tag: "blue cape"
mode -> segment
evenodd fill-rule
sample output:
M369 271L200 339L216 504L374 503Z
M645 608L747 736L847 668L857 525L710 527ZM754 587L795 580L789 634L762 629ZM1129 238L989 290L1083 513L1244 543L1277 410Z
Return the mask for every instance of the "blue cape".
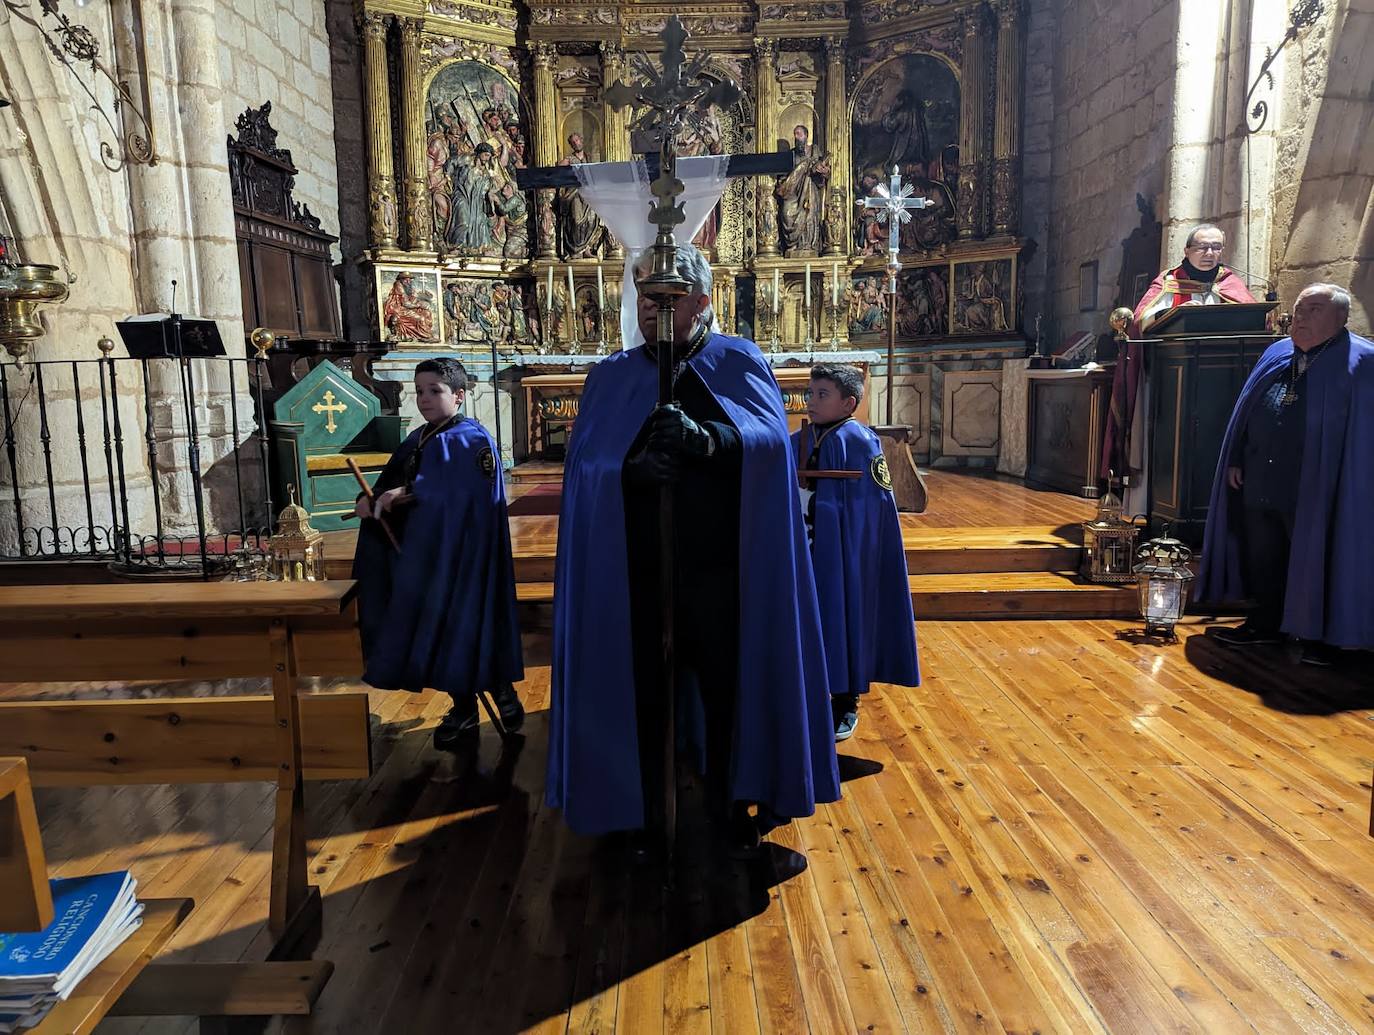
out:
M435 435L425 446L413 488L416 501L405 513L399 555L375 526L360 531L353 576L360 581L359 606L366 682L378 688L418 691L428 688L461 695L489 690L524 678L508 517L503 482L496 469L494 442L480 423L468 418ZM389 463L398 467L418 447L420 428L404 441Z
M779 390L756 345L743 339L714 335L690 363L737 429L743 444L739 559L740 654L730 789L733 800L761 802L788 818L813 814L816 801L837 801L840 790L816 596ZM592 834L644 826L636 721L622 468L628 449L657 402L657 373L638 348L612 355L589 373L566 462L555 579L551 717L547 799L577 832Z
M1374 649L1374 538L1369 529L1369 515L1374 512L1374 343L1346 331L1314 361L1298 388L1308 393L1304 449L1281 630L1291 635L1343 647ZM1239 494L1228 489L1224 474L1236 437L1242 431L1268 377L1290 363L1295 346L1288 338L1266 349L1242 390L1224 439L1210 499L1200 571L1193 595L1197 601L1224 602L1244 598Z
M861 479L815 479L813 559L827 661L828 679L832 695L866 693L874 682L914 687L920 685L914 619L900 521L892 492L876 481L875 462L884 456L877 434L856 420L837 426L822 439L818 464L821 470L862 470ZM814 446L813 429L802 443L802 432L792 435L794 460L803 467Z

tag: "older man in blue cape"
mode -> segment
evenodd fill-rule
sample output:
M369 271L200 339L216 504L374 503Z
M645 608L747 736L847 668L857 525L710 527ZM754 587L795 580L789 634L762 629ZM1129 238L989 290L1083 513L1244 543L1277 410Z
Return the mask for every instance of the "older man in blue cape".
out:
M644 344L599 362L588 377L566 464L556 566L551 725L547 799L576 831L589 834L642 829L663 821L654 808L663 798L660 733L662 729L657 504L661 484L674 484L678 730L703 730L708 801L732 849L750 850L773 822L813 814L816 802L834 801L840 792L813 575L804 535L780 392L755 344L711 331L711 269L696 248L679 246L677 272L691 287L675 309L676 405L656 409L656 359ZM648 341L654 326L654 304L640 298L640 327Z
M876 434L853 416L864 392L863 376L855 367L826 363L812 368L807 410L812 422L792 437L810 539L823 629L836 741L845 741L857 728L859 699L875 682L914 687L920 682L913 612L900 520L881 443ZM859 477L838 477L839 472L852 472Z
M1240 628L1217 630L1216 639L1228 646L1240 648L1281 642L1284 633L1305 641L1303 662L1330 665L1338 648L1374 648L1374 539L1369 530L1370 513L1374 513L1374 344L1347 331L1350 295L1336 285L1318 284L1303 290L1295 305L1292 337L1267 348L1244 386L1225 435L1210 502L1200 573L1194 595L1198 601L1221 602L1252 598L1256 607Z

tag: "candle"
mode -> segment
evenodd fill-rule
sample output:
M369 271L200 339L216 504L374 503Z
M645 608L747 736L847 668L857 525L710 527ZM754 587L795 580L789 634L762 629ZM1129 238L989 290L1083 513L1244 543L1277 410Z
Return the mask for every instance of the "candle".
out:
M552 311L553 305L553 285L554 273L553 264L551 263L547 270L546 304L549 310Z
M573 269L571 265L567 265L566 270L568 305L570 313L575 308L574 301L575 290Z
M838 262L832 264L832 306L837 308L839 300L838 269Z
M780 271L776 267L774 271L773 288L773 315L776 316L779 311L780 287Z
M808 261L805 265L805 275L804 302L807 318L809 321L811 310L811 265Z
M604 311L605 307L605 303L604 280L602 268L598 264L597 269L597 288L598 308Z

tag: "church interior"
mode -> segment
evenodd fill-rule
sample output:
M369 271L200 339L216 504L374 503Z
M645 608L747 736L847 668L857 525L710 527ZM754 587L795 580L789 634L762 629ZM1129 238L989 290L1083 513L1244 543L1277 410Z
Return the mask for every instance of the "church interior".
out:
M1374 431L1374 136L1374 0L1138 0L0 0L0 1029L61 1033L284 1032L1357 1032L1374 1030L1374 561L1366 538ZM896 521L920 665L918 687L875 681L833 758L841 796L770 830L746 862L716 854L710 788L670 741L667 862L647 865L618 838L570 829L551 782L569 645L559 606L617 615L602 598L559 604L574 549L579 423L643 339L634 258L664 236L674 168L689 240L709 266L701 341L742 338L789 433L808 425L818 363L858 370L853 420L874 428L871 473ZM366 681L357 557L378 517L364 511L429 419L420 410L416 365L455 360L467 371L462 415L493 442L479 460L508 520L525 718L518 734L486 700L466 754L435 746L452 701L434 686L382 690ZM130 873L142 922L59 995L32 1001L17 937L51 937L68 879ZM617 224L589 186L593 169L630 169ZM1287 520L1280 554L1259 550L1259 510ZM665 99L677 58L699 93ZM737 577L748 582L754 545L740 541ZM433 596L456 578L432 562Z

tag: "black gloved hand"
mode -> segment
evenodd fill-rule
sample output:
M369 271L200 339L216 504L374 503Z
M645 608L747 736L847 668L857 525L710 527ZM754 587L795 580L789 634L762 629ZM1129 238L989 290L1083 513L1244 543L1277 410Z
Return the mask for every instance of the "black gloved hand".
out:
M699 459L707 457L713 452L711 436L707 430L687 416L683 410L674 403L657 409L651 418L649 434L646 445L646 451L664 453L677 458Z
M645 485L665 485L677 481L680 473L680 461L676 457L660 451L651 450L647 446L627 460L625 468L627 474L634 483Z

